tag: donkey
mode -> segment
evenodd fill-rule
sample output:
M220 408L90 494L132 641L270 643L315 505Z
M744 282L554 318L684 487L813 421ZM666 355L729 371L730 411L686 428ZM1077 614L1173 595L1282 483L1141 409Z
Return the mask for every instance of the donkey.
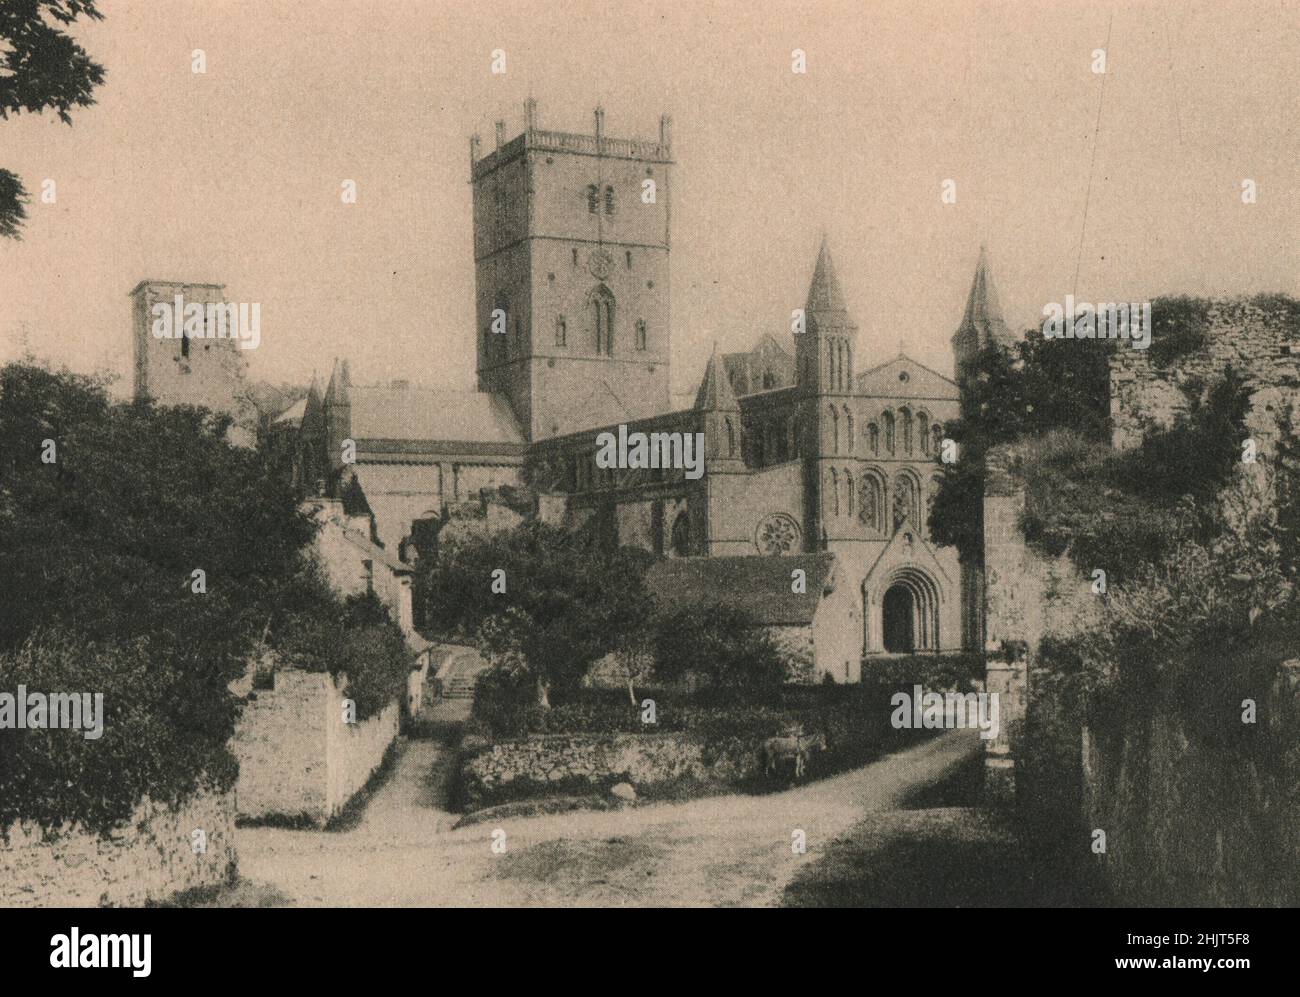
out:
M761 748L765 777L770 778L776 774L778 764L793 758L795 781L802 778L815 750L826 750L827 745L824 731L808 735L800 728L785 736L768 738L763 744Z

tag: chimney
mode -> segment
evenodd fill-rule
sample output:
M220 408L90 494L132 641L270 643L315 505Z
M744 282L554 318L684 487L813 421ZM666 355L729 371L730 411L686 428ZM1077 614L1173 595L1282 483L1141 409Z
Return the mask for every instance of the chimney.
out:
M481 155L481 140L479 134L473 134L470 138L470 150L471 170Z
M537 106L537 102L534 98L530 97L525 100L525 130L530 133L534 131L536 127Z
M496 147L499 151L505 143L505 124L504 120L498 120L495 124L495 129Z
M602 106L598 105L595 109L595 135L598 142L603 138L604 132L604 110Z
M660 120L660 144L666 152L670 148L671 142L671 126L672 120L671 116L667 114L662 114Z

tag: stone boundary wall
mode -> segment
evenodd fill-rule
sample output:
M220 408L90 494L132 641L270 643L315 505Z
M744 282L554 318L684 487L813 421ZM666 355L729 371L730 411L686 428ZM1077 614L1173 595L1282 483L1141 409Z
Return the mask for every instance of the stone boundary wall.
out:
M986 484L984 506L986 689L999 696L1000 728L998 736L986 743L986 792L991 802L1007 802L1014 797L1014 755L1027 705L1034 657L1044 636L1067 636L1089 625L1101 608L1097 596L1093 595L1090 582L1065 555L1050 560L1029 546L1019 523L1025 507L1025 485L1016 472L1018 452L1014 445L994 447L986 456Z
M344 724L342 702L347 677L340 674L337 683L327 674L282 667L273 674L274 688L254 690L246 703L230 746L239 760L238 809L240 818L304 818L321 826L337 815L380 765L399 728L401 708L395 701L378 714L354 725Z
M1114 352L1110 362L1110 409L1113 445L1120 449L1138 445L1150 425L1169 427L1178 413L1187 412L1188 401L1180 386L1193 378L1207 384L1221 377L1226 364L1245 377L1253 392L1252 409L1246 421L1252 435L1265 453L1277 432L1273 417L1287 385L1293 390L1300 381L1300 330L1290 327L1285 307L1279 304L1265 308L1253 300L1236 298L1207 301L1205 341L1199 348L1175 359L1168 368L1159 368L1151 359L1149 350L1136 350L1123 346Z
M1294 906L1300 887L1300 752L1292 746L1270 765L1258 766L1250 759L1206 746L1189 737L1186 722L1171 709L1156 706L1115 733L1082 730L1083 805L1088 828L1105 830L1107 852L1093 857L1118 902L1125 905L1226 906ZM1276 744L1300 745L1300 658L1282 663L1266 698L1259 703L1258 721Z
M37 825L17 821L11 828L7 842L0 839L0 907L59 907L140 906L150 901L161 901L189 889L222 885L232 879L236 870L234 792L200 794L178 808L143 801L128 820L121 823L105 837L73 826L48 835ZM202 830L207 837L201 854L194 851L194 830Z
M464 800L469 809L556 792L579 792L606 789L619 782L629 782L639 793L661 791L678 785L732 784L759 774L757 744L734 739L725 744L707 743L700 735L679 732L653 734L537 735L497 744L462 759L461 784Z

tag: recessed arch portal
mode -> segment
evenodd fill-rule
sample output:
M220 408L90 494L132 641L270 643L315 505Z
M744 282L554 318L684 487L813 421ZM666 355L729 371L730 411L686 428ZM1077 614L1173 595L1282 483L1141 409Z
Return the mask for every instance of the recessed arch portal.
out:
M927 571L915 565L905 565L890 573L879 585L863 586L864 653L907 653L936 651L941 647L939 619L941 596L938 584Z

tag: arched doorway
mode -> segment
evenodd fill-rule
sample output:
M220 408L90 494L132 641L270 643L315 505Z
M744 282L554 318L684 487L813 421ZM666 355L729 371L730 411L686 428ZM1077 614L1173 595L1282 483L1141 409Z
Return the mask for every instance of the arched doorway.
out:
M905 584L895 584L886 591L883 602L883 639L885 651L891 653L911 653L915 651L915 607L912 592Z
M863 653L867 655L885 653L923 653L936 651L941 647L940 624L941 589L932 575L918 565L908 563L889 572L875 585L870 578L863 585Z

